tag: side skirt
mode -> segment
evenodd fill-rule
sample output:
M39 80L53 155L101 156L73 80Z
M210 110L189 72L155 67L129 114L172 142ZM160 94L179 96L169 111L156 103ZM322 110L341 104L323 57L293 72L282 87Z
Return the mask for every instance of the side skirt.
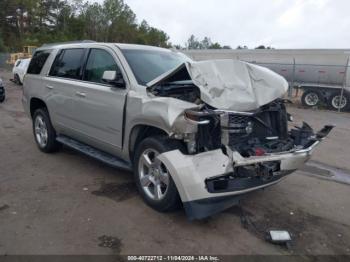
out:
M55 139L59 142L71 148L87 155L98 160L107 164L113 167L129 171L132 171L132 167L131 163L125 161L108 153L104 152L100 150L83 143L73 139L66 136L59 136Z

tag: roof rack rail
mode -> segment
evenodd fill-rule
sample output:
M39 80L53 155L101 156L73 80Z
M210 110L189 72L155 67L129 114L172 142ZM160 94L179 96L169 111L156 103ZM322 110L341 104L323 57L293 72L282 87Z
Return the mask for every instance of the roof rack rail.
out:
M96 43L96 41L90 40L80 40L78 41L73 41L59 42L43 44L41 47L45 47L57 45L68 44L72 44L87 43Z

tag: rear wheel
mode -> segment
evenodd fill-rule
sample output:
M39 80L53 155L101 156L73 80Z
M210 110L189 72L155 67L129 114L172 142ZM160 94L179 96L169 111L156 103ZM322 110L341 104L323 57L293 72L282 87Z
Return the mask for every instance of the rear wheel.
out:
M56 133L51 123L50 118L48 112L45 108L40 108L35 111L33 117L33 131L35 140L39 148L42 152L49 153L57 151L59 148L59 144L56 140Z
M344 92L342 96L341 92L336 92L332 94L328 102L328 103L330 107L331 108L335 110L345 110L349 109L349 95Z
M18 74L15 74L14 76L14 80L16 84L21 85L22 85L22 83L20 79Z
M305 90L303 94L301 99L302 105L308 107L312 107L316 106L320 103L321 99L321 97L320 93L314 90Z
M5 98L5 89L2 87L0 87L0 103L4 102Z
M157 210L163 212L174 210L181 206L181 201L175 184L168 169L161 161L157 159L157 156L165 152L177 149L181 149L181 144L176 141L168 139L164 137L150 137L143 140L137 148L134 160L134 175L138 190L144 200L148 205Z

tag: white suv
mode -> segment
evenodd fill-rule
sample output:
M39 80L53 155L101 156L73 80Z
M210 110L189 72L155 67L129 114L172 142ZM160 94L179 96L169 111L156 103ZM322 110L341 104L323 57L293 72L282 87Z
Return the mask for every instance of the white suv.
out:
M18 59L15 63L12 71L13 75L14 82L20 85L23 83L23 80L29 65L31 59L29 58L25 59Z
M213 214L235 204L242 194L275 184L307 161L316 145L334 128L327 125L316 135L307 124L297 129L288 130L287 121L292 119L285 109L285 102L282 98L288 87L287 82L280 76L265 68L234 60L222 60L194 62L182 54L171 50L147 46L107 43L84 42L78 43L46 45L36 51L29 66L24 82L23 106L33 121L34 138L40 150L48 153L57 150L60 144L64 144L116 167L133 171L140 194L148 205L159 211L170 211L182 203L190 219L199 219Z

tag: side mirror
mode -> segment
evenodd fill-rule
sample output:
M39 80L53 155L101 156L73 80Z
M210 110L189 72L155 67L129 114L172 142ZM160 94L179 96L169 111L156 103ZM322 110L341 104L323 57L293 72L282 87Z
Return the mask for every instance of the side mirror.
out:
M119 73L118 75L117 71L104 71L102 78L102 81L106 83L110 84L116 87L123 88L125 88L125 82L121 74Z

